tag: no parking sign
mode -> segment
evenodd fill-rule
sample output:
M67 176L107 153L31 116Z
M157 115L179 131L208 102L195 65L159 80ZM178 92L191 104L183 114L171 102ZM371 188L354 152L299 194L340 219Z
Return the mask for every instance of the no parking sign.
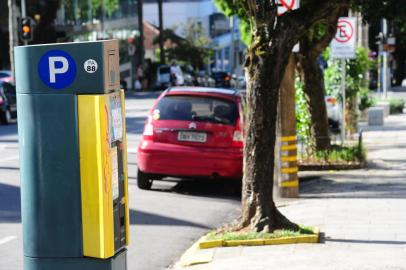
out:
M343 17L338 19L337 32L331 44L331 58L350 59L355 58L356 48L356 19L353 17Z
M280 16L286 12L290 11L291 10L298 9L299 7L299 0L278 0L277 2L278 8L277 15Z

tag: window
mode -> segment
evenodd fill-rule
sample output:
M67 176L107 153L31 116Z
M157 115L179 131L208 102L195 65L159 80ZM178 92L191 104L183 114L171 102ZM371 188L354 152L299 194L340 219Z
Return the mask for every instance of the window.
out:
M238 110L236 105L234 102L216 98L208 97L186 96L165 96L159 103L156 109L159 110L160 120L181 120L188 121L207 122L231 125L235 125L238 115Z

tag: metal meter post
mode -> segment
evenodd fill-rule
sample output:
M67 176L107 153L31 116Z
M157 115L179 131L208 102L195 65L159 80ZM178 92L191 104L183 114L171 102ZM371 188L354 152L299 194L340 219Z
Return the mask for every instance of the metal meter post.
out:
M128 182L124 104L124 94L120 87L118 42L114 40L105 41L25 46L15 47L16 78L20 151L21 193L24 263L24 270L123 270L127 269L126 248L129 242Z

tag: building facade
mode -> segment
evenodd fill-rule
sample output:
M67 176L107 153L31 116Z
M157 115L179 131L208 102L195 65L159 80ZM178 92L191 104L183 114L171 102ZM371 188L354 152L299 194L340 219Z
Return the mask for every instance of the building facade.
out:
M222 70L234 73L241 73L241 57L244 47L240 42L238 26L238 19L233 25L230 19L225 17L217 8L212 0L163 0L163 29L169 28L174 30L176 34L184 37L183 27L191 21L201 24L207 36L212 41L210 46L215 52L213 59L211 59L210 70ZM144 20L149 22L154 25L159 25L158 8L157 0L144 0Z

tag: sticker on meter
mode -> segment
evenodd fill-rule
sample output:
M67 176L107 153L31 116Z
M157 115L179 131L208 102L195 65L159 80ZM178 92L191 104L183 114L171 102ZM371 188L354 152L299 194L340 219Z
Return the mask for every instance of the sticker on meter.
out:
M118 178L119 180L118 162L118 158L117 147L115 147L111 149L111 159L112 183L112 192L113 200L115 200L119 198L119 185Z
M95 60L91 59L89 59L84 62L84 68L86 72L90 73L94 73L96 72L98 68L98 64Z

